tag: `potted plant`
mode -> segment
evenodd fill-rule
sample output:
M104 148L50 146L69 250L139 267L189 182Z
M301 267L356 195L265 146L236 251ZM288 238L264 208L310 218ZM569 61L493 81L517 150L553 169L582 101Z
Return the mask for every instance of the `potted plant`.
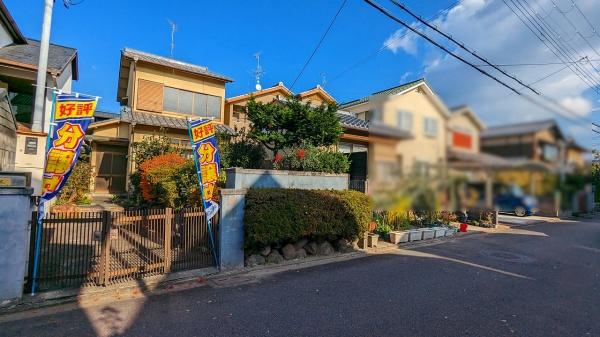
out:
M436 238L443 237L445 236L446 228L441 226L436 227L432 228L434 231L434 237Z
M411 242L415 241L419 241L422 240L423 236L423 231L418 229L414 229L409 231L409 239Z
M422 239L424 240L433 239L435 235L435 229L426 227L421 229L423 235Z
M404 231L391 231L389 234L389 241L394 244L409 242L410 231L406 230L402 230Z

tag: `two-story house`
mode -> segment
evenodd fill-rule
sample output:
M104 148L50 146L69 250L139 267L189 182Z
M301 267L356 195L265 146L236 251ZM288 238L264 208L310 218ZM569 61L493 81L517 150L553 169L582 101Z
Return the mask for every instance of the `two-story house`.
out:
M223 124L225 108L225 84L233 81L229 77L210 71L207 67L192 64L136 50L125 48L121 52L117 94L117 101L123 106L120 116L92 123L88 131L88 138L92 139L92 154L91 162L94 172L93 191L97 194L107 193L114 194L121 194L127 191L129 174L135 171L134 162L135 154L132 149L132 145L147 137L164 132L175 146L190 147L187 128L187 118L211 118L218 122L218 128L225 133L233 131Z
M376 92L368 96L342 104L341 109L351 112L359 118L367 121L375 125L382 125L395 128L403 132L407 135L399 139L390 139L383 138L370 146L369 164L371 182L375 183L379 182L384 185L397 178L410 172L416 172L420 174L433 174L445 169L446 156L447 131L446 126L450 113L447 108L423 78L401 85Z
M569 171L584 165L586 149L577 144L571 138L566 138L555 120L550 119L538 121L504 125L490 127L481 134L481 150L514 161L526 161L539 164L557 171Z
M351 162L350 173L350 187L362 191L367 191L369 151L374 150L373 155L382 154L381 147L373 148L372 144L391 144L395 145L397 140L409 138L408 133L392 126L387 126L382 123L373 123L357 117L355 113L348 111L338 110L338 116L344 130L339 142L336 146L338 151L348 154ZM295 94L281 82L271 87L226 99L225 118L225 123L239 133L250 128L250 122L247 118L246 111L246 104L252 98L263 103L275 102L294 95L302 102L315 106L323 104L336 103L335 99L319 85L308 90Z
M71 93L72 81L78 79L77 54L77 49L54 44L49 45L46 87L41 130L31 130L33 112L37 71L40 49L39 41L24 37L2 1L0 1L0 86L7 94L10 108L15 115L17 123L16 142L16 148L12 150L10 161L5 167L21 172L28 172L31 176L31 185L34 189L34 194L40 195L47 134L49 130L52 105L53 89ZM3 149L2 153L10 153L10 149Z

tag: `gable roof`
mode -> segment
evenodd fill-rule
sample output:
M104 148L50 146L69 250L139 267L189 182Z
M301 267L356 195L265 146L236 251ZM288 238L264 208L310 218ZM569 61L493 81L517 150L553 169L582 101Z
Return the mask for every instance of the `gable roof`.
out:
M451 109L450 108L452 115L465 115L477 126L480 131L485 129L485 125L483 123L480 119L470 107L466 105L462 105L462 106L455 107Z
M200 75L219 81L226 83L234 81L230 77L209 71L208 67L193 64L141 51L129 48L124 48L121 52L118 84L117 97L117 101L121 102L126 93L126 88L129 78L129 69L132 62L140 61L164 67L175 69L195 75Z
M379 91L375 92L368 96L362 97L362 98L340 104L340 108L345 108L360 104L367 102L376 96L387 96L397 94L405 91L420 84L425 83L425 80L422 78L417 80Z
M226 99L226 103L237 102L246 99L248 99L253 96L260 96L271 93L275 92L280 91L284 92L287 96L291 96L294 94L282 83L284 82L280 82L275 85L261 90L248 93L232 97Z
M555 120L551 119L543 120L530 122L509 124L490 127L483 131L481 135L482 138L487 138L511 136L530 134L538 132L547 129L554 128L557 133L559 137L564 138L562 133Z
M25 44L16 44L10 45L0 48L0 63L8 64L33 70L37 70L39 60L40 46L39 40L27 39ZM49 44L47 71L52 75L59 76L71 63L73 76L74 81L78 79L77 58L77 50L73 48L55 44Z
M353 113L345 111L338 110L337 115L339 117L341 125L345 128L362 131L368 131L370 135L389 137L400 139L407 139L412 137L411 133L404 130L381 123L359 119Z
M4 25L7 29L9 33L12 37L15 43L23 44L27 43L25 38L22 34L19 28L2 0L0 0L0 20Z
M315 87L299 93L296 95L300 98L308 97L309 96L314 94L322 96L322 97L331 102L335 103L337 101L319 85Z

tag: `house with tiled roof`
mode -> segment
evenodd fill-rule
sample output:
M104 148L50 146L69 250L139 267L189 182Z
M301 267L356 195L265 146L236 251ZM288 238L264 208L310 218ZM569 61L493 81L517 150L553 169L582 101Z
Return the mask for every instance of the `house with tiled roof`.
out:
M415 171L428 173L439 172L445 167L446 158L447 131L446 126L450 113L447 108L424 79L419 79L404 84L375 92L367 96L341 104L340 108L353 114L358 118L367 121L373 125L380 125L402 131L406 135L400 139L393 139L389 137L380 137L370 144L369 163L370 171L369 178L373 185L379 183L385 186L389 182L404 174Z
M368 175L368 154L370 146L374 141L403 139L411 137L408 133L395 127L374 121L369 121L359 117L352 111L338 110L337 114L344 130L337 147L340 152L347 153L350 158L351 164L349 175L350 175L350 186L364 192ZM250 122L246 116L246 104L252 98L259 102L268 103L286 99L291 96L295 96L302 102L315 106L319 106L323 104L336 103L335 99L324 88L319 85L296 94L286 87L282 81L276 85L248 93L228 98L226 102L225 123L237 132L241 132L250 128Z
M217 128L224 132L233 133L223 122L225 118L225 85L233 80L227 76L218 73L207 67L133 49L126 48L121 51L116 100L122 105L120 115L96 121L89 126L87 138L92 141L92 156L90 161L93 169L93 191L97 194L123 194L127 190L129 175L137 169L134 165L135 154L132 149L132 145L147 137L163 133L169 137L173 145L190 148L187 126L187 118L209 118L217 122Z
M16 119L16 149L14 149L14 170L31 174L31 185L34 189L34 194L40 194L47 134L49 130L52 104L52 90L48 88L45 92L42 126L41 130L31 130L34 105L35 88L40 49L40 41L24 37L18 26L1 0L0 3L0 88L6 91L9 105ZM47 76L45 86L71 93L72 81L78 79L77 49L56 44L50 42L48 54ZM9 153L1 150L0 153Z

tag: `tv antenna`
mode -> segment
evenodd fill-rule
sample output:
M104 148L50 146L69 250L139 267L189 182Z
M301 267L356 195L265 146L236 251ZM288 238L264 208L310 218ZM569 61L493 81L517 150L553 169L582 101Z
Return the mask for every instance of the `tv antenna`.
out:
M324 87L326 86L327 82L326 74L325 73L321 73L321 87L325 88Z
M260 60L261 52L256 52L258 53L253 54L257 61L257 65L254 71L254 74L256 81L255 89L258 91L262 90L262 87L260 83L260 78L264 73L264 72L260 64Z
M173 58L174 48L175 47L174 42L174 35L177 29L176 23L172 21L169 19L167 19L167 21L171 28L171 34L170 53L170 57Z

